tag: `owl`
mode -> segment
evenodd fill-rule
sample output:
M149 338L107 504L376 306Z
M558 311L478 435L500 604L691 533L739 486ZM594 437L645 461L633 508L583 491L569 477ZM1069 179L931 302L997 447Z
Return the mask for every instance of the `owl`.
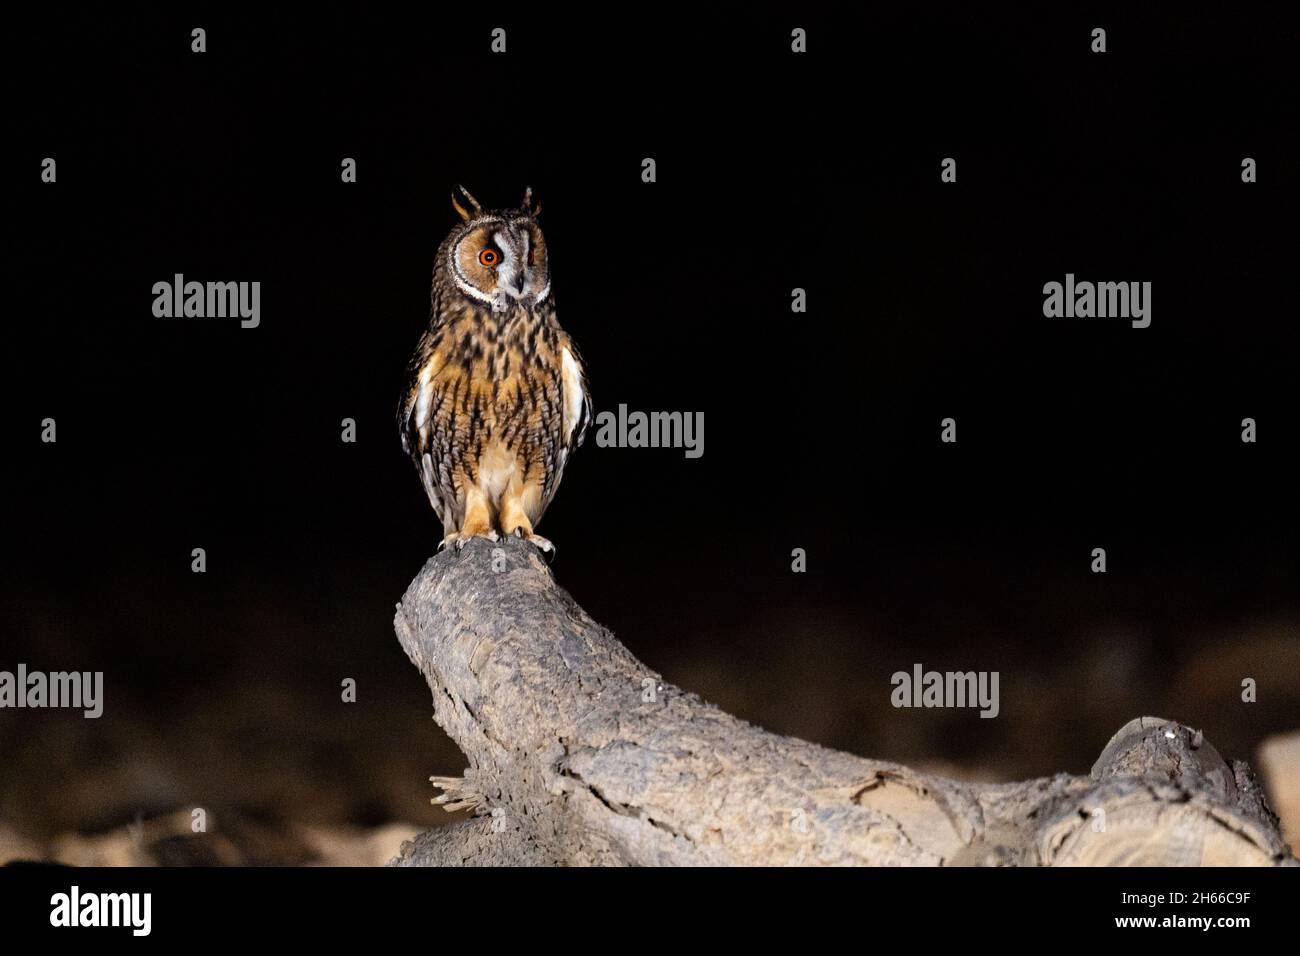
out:
M519 209L487 211L460 185L452 192L452 204L461 219L438 248L433 274L429 323L408 366L406 387L399 404L398 423L403 449L412 461L445 534L439 547L461 547L474 536L518 535L549 554L555 552L552 543L534 531L555 495L570 455L581 445L592 413L584 368L577 347L557 321L546 245L529 188Z

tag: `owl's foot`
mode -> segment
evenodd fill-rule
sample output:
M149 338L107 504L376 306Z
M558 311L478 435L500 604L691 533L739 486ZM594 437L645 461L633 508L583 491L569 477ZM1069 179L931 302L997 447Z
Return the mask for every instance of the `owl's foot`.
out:
M441 551L452 546L458 551L464 548L467 542L474 537L482 537L494 542L499 541L499 535L493 530L488 530L472 533L454 532L448 535L440 542L438 550Z
M555 553L555 547L549 539L525 530L521 527L515 529L513 533L515 537L520 538L534 545L544 553L548 554L553 557Z

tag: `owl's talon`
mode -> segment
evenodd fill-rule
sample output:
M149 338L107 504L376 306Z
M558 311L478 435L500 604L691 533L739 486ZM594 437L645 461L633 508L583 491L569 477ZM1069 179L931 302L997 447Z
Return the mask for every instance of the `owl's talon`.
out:
M499 535L492 529L479 532L454 532L443 539L439 546L439 551L443 550L450 546L454 546L457 551L462 550L470 540L476 537L482 537L494 542L499 541Z
M555 553L555 547L550 540L534 533L525 525L519 525L507 532L507 536L523 540L536 546L540 551L553 557Z
M555 546L550 540L536 534L524 535L525 540L534 545L540 550L553 558L556 552Z

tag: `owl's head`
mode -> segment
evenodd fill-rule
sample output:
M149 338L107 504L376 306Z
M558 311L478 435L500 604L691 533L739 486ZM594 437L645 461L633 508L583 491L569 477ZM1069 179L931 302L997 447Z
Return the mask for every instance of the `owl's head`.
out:
M529 305L542 303L550 295L550 279L546 244L537 220L541 205L533 205L531 187L526 190L522 204L518 209L485 211L463 186L457 186L452 194L452 204L463 220L447 238L442 251L446 268L454 284L464 295L500 309L516 302Z

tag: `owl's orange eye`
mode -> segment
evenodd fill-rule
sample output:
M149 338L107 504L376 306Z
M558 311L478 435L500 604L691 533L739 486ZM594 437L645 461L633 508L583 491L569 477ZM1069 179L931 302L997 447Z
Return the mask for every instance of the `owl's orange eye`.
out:
M496 250L489 248L485 248L480 253L478 258L481 264L487 267L493 267L498 264L500 257Z

